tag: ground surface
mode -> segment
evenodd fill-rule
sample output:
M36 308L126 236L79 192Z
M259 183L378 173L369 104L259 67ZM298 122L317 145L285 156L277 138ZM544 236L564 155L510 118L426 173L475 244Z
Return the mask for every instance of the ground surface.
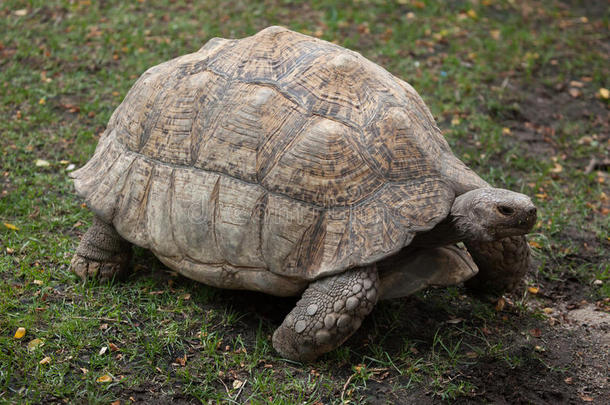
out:
M475 403L602 403L609 398L610 294L608 77L609 33L606 1L460 1L442 2L399 0L395 2L234 2L222 8L212 1L8 1L0 5L0 402L19 403L244 403ZM296 301L248 293L221 291L193 283L170 272L145 251L137 250L134 274L121 284L82 284L68 270L70 257L92 217L74 194L67 172L87 162L109 117L140 73L146 68L199 47L211 37L243 37L271 24L280 24L351 47L411 83L426 100L458 156L491 183L531 195L539 208L539 221L530 239L536 264L515 294L491 300L472 297L461 287L425 291L411 298L380 303L356 334L343 347L306 366L281 360L270 347L270 335ZM20 326L26 329L22 339L13 337Z

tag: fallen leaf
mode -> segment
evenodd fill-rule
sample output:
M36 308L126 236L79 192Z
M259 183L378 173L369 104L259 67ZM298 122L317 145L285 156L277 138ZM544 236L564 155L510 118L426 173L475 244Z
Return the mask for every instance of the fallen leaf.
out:
M19 327L16 331L14 335L15 340L16 339L20 339L24 337L26 332L26 329L23 327Z
M113 380L111 376L107 374L106 374L104 375L103 375L98 378L97 378L96 382L101 383L107 383L112 381Z
M66 171L71 171L75 169L76 168L75 164L70 164L66 167Z
M111 402L111 404L109 405L120 405L121 403L121 401L119 400L118 400Z
M19 16L26 16L28 14L28 10L26 9L18 9L13 12L14 15Z
M186 364L187 359L186 354L182 357L179 357L175 359L175 363L178 363L176 364L184 367Z
M118 351L120 350L118 346L113 343L109 343L110 350L114 352Z
M539 290L539 288L537 287L528 287L528 291L532 294L538 294Z
M87 374L89 371L88 369L84 368L80 368L80 369L83 374Z
M41 360L40 359L39 364L44 365L44 364L48 364L51 360L51 358L47 356L45 357Z
M5 227L11 230L17 231L18 229L19 231L19 228L12 224L8 223L3 223Z
M553 168L551 170L552 173L559 173L563 171L563 167L558 163L555 163Z
M543 312L546 314L551 314L553 311L553 309L549 307L545 307L544 309L543 307Z
M540 352L544 352L547 350L542 347L543 346L536 345L534 348L535 351Z
M478 17L478 16L475 10L471 9L470 8L467 12L467 15L473 19L477 19Z
M43 346L44 345L44 341L38 338L35 338L29 342L27 346L29 351L33 351Z
M240 379L235 379L232 384L234 390L235 389L239 389L243 385L243 381L239 380Z
M571 87L582 88L584 87L584 84L582 82L578 81L570 81L570 84L569 84Z
M460 116L455 115L452 119L451 121L451 125L454 126L455 126L459 125L461 121L459 117Z
M495 40L499 40L500 38L500 30L491 30L490 32L490 36Z
M182 298L185 300L190 300L191 296L191 294L187 294L189 293L185 294Z
M100 350L98 354L101 355L105 354L105 352L106 352L108 348L107 346L103 346Z
M39 286L43 285L43 281L41 280L36 279L32 281L32 283Z
M510 135L512 131L511 130L510 128L506 127L505 126L502 130L502 135Z
M610 98L610 92L608 89L604 88L600 88L598 92L599 97L603 99L607 99Z
M582 94L582 93L579 89L575 88L570 88L568 91L571 97L576 98L580 97Z
M542 332L539 328L535 328L535 329L530 330L530 334L534 337L538 338L541 337L542 333Z
M593 402L594 400L591 396L585 395L584 394L580 396L581 400L583 400L585 402Z
M46 102L45 98L40 98L38 102L40 105L44 105Z
M466 353L466 356L469 358L473 359L479 356L478 355L476 352L470 351Z
M445 321L449 324L457 324L463 321L465 319L461 318L456 318L452 319Z
M531 247L539 249L542 247L538 242L534 241L528 241L528 243Z
M567 384L571 384L573 383L573 379L572 377L568 377L564 379L564 382Z
M50 166L50 163L48 161L41 159L37 159L35 162L35 166L40 167L46 167Z
M497 302L495 308L496 311L502 311L505 306L505 302L504 298L500 297Z

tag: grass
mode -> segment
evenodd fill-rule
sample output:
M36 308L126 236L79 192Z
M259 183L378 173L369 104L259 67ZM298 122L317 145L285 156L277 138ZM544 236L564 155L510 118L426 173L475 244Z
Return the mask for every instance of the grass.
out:
M477 398L487 388L473 370L497 364L526 374L539 372L534 342L522 337L528 327L544 327L547 318L531 308L536 299L524 287L504 310L465 295L461 288L424 291L412 299L381 303L350 342L310 366L282 361L271 348L270 335L295 301L217 290L172 275L146 251L137 250L136 271L126 283L81 283L67 269L78 240L93 217L76 197L67 175L70 165L81 166L91 156L104 125L137 77L148 67L198 48L211 37L242 37L276 23L353 48L412 84L425 99L457 155L491 183L532 195L539 209L539 221L531 239L538 268L526 278L529 285L546 285L551 302L553 286L576 282L578 299L601 302L610 295L608 175L602 170L584 171L591 157L608 158L608 101L600 97L599 88L607 88L608 65L602 42L607 39L608 13L581 3L570 5L558 1L346 2L236 2L221 8L211 1L5 1L0 6L0 223L0 257L0 401L11 403L71 402L102 403L159 398L163 401L285 403L395 402L404 397L417 402ZM28 331L21 341L12 337L19 326ZM29 350L28 341L41 339L45 344ZM562 374L543 365L549 375ZM576 98L569 94L570 88L580 92ZM97 382L107 374L110 382Z

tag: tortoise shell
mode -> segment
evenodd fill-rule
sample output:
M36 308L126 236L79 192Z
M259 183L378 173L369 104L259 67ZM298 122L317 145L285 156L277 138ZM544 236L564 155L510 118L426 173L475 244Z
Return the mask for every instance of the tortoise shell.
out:
M487 185L453 155L424 102L411 86L359 54L334 44L273 26L241 40L211 39L200 51L170 60L144 72L112 116L92 159L74 174L76 190L101 219L114 225L120 236L137 245L152 250L161 261L186 276L219 287L257 290L278 295L295 295L312 280L383 259L409 244L416 234L431 229L446 216L457 193Z

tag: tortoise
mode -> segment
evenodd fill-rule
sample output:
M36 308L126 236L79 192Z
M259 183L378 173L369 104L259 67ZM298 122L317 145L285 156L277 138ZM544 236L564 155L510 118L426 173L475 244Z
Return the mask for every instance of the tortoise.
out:
M411 86L352 50L280 27L270 27L240 40L213 38L195 53L184 55L150 68L139 78L110 119L90 162L72 174L77 192L95 215L91 226L83 236L70 265L81 278L111 278L129 273L132 244L151 250L165 265L189 278L215 287L252 290L279 296L302 296L272 336L274 348L287 359L310 361L340 345L356 331L379 299L403 297L429 285L452 285L464 281L477 291L501 292L515 287L530 265L530 252L525 237L536 221L536 208L526 195L490 186L454 155L423 100Z

